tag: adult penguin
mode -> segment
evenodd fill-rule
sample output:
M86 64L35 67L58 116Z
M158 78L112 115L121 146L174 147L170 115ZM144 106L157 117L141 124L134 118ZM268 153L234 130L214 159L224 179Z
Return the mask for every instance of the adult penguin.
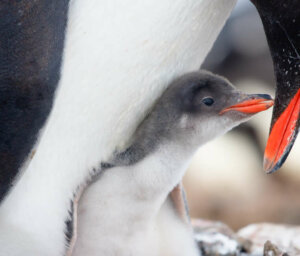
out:
M6 186L0 208L0 255L63 255L66 250L66 222L69 218L74 194L78 188L101 163L106 161L116 149L122 149L149 108L173 78L184 73L198 69L213 43L235 3L235 0L197 0L187 1L183 0L143 1L75 0L66 3L63 7L56 1L41 0L28 3L21 1L3 1L0 8L5 18L4 22L2 39L8 41L3 51L7 53L0 69L12 80L25 80L27 75L23 70L32 66L33 71L47 74L28 86L33 90L34 85L42 83L55 76L60 79L54 80L52 90L58 85L50 115L46 111L41 114L44 118L36 127L29 139L28 146L19 157L20 164L13 167L14 172L4 183L12 181L13 185L10 189ZM32 128L35 114L32 119L21 118L22 114L9 115L12 125L4 129L9 132L16 119ZM57 69L49 71L41 65L47 63L47 56L53 56L54 61L50 66L57 65ZM24 67L20 72L23 76L8 72L12 65ZM58 38L64 41L63 48L55 49L56 58L51 51L56 44ZM51 26L51 21L61 24L67 20L67 26L56 31L56 25ZM18 82L11 85L2 84L8 91L18 87ZM37 150L31 160L27 157L34 146ZM18 137L22 138L28 137L29 129ZM32 97L28 97L25 103L33 103ZM41 69L35 69L34 63L40 64ZM46 93L49 87L45 86L41 90ZM45 105L50 104L53 98L51 96ZM41 43L41 51L35 51ZM19 60L11 59L15 56L20 56ZM15 100L13 95L8 101ZM11 149L12 155L16 149ZM6 121L3 117L1 123ZM43 40L38 39L42 35ZM45 36L49 32L53 33Z

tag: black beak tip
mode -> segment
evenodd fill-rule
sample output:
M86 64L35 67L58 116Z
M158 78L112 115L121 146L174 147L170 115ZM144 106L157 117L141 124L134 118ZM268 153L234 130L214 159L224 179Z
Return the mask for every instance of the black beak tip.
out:
M281 158L282 159L279 159L277 163L269 170L266 170L267 175L268 174L271 174L275 172L279 169L280 169L283 164L286 160L293 146L295 140L295 136L292 142L291 142L286 150L283 154ZM264 162L266 160L265 158Z
M256 94L257 97L268 100L273 100L271 96L267 94Z
M266 171L266 174L271 174L275 172L281 167L281 163L276 164L271 170Z

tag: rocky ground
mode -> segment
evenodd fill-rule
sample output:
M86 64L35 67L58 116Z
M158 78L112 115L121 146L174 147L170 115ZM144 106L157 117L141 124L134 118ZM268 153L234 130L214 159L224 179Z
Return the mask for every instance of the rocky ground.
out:
M201 220L197 219L192 221L194 227L196 240L198 241L198 245L204 256L300 256L300 227L284 225L264 223L260 224L253 224L245 227L235 233L229 227L222 223Z

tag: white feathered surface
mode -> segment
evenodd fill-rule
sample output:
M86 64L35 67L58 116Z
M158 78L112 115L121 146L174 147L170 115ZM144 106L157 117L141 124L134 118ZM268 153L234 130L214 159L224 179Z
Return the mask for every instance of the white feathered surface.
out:
M97 168L100 162L106 160L116 148L124 145L147 110L161 93L168 82L178 75L198 68L207 54L235 3L235 0L172 0L148 1L72 0L70 4L62 71L53 109L41 136L35 156L3 203L0 210L0 256L31 255L63 255L65 251L65 222L73 193L78 185L83 182L93 168Z

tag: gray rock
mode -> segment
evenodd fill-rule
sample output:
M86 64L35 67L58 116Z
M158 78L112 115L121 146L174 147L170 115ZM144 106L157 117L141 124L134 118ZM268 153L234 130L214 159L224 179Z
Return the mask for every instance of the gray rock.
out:
M273 244L269 241L267 241L264 245L263 255L266 256L289 256L288 254L280 250L277 246Z
M259 224L252 224L243 228L237 232L237 235L245 239L251 240L252 244L250 251L256 253L263 253L266 248L270 248L269 243L266 243L267 240L271 241L271 243L277 247L277 249L292 256L300 256L300 226L295 226L285 225L266 223ZM267 256L276 255L276 256L281 254L266 254ZM277 250L273 249L274 253Z
M244 255L246 256L248 251L251 246L251 242L248 240L239 238L229 227L224 224L220 222L216 222L201 220L197 219L192 222L194 228L195 238L201 251L203 255L208 256L231 256Z
M196 240L203 256L300 256L300 227L265 223L259 224L254 224L247 226L235 233L227 226L220 222L216 222L196 219L192 221Z

